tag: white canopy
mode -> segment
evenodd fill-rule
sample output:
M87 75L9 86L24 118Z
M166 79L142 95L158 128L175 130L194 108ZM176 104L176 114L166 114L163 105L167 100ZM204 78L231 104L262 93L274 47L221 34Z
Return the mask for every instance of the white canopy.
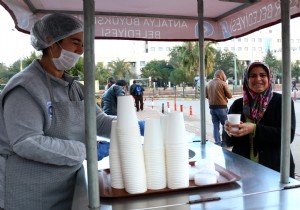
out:
M95 38L100 39L120 39L143 40L182 41L194 41L198 40L198 21L197 0L150 0L95 0ZM273 25L279 22L281 17L280 5L280 1L276 0L265 0L261 1L253 0L203 0L204 36L206 40L212 40L219 41L241 36L245 35L259 29ZM60 12L70 13L82 19L83 11L83 5L82 0L0 0L0 3L9 11L15 22L17 30L28 33L36 20L49 13ZM290 14L294 17L300 15L300 9L298 1L290 1Z

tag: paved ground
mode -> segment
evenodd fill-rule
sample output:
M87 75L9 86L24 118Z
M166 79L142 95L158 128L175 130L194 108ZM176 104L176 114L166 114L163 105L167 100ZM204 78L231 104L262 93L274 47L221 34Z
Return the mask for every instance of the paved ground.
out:
M200 134L200 117L195 114L193 115L189 115L189 112L184 112L184 117L185 121L186 129L189 132L194 133L198 136L202 136ZM152 105L146 104L143 111L141 111L137 112L137 115L140 120L143 120L149 118L155 118L159 119L163 114L161 112L161 107L157 105L152 107ZM296 130L296 135L294 141L291 146L292 152L295 160L296 166L296 179L300 180L300 132ZM207 132L206 136L208 141L214 142L213 134L212 129L213 131L212 123L209 116L207 117L206 118L206 126ZM300 108L300 101L296 101L294 105L299 105ZM229 150L231 149L229 148L225 148ZM296 110L296 114L297 116L297 112Z

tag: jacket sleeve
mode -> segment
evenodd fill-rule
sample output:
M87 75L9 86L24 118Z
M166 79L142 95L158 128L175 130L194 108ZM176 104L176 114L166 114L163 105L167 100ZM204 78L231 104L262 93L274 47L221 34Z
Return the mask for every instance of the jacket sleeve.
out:
M124 89L120 86L116 85L112 88L114 88L114 92L116 96L125 96L125 90L122 90Z
M76 165L82 162L86 156L85 147L84 143L73 140L65 140L44 135L43 128L45 121L43 113L41 109L26 90L22 88L16 88L5 97L4 108L4 118L10 145L15 153L21 157L39 162L57 165ZM34 112L34 117L32 116Z
M224 88L224 90L225 94L228 99L232 98L232 94L229 88L229 87L225 81Z
M256 132L255 136L254 141L258 146L263 147L267 147L272 145L280 147L281 143L281 137L282 113L282 109L281 102L282 104L281 96L275 95L274 94L274 98L281 98L279 99L274 99L274 101L273 102L269 104L268 111L264 116L260 123L256 125ZM295 115L294 104L292 100L291 103L291 135L290 142L292 143L294 138L296 125Z
M96 107L96 113L97 131L97 135L99 136L106 137L110 137L112 121L118 118L115 116L105 114L97 105Z

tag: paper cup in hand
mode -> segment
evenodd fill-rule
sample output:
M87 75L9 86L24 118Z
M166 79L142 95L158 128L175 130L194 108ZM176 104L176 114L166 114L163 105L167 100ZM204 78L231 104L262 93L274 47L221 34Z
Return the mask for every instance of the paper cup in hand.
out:
M241 114L228 114L228 121L232 124L240 124L240 120ZM231 128L232 131L237 131L240 129L238 128Z

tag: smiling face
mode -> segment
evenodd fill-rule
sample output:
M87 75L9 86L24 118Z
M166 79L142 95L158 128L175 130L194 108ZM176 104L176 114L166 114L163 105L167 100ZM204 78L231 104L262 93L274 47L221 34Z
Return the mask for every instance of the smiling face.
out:
M261 66L255 66L250 70L249 77L249 84L248 84L250 89L256 93L261 93L267 89L269 85L269 80L268 75L264 68Z

